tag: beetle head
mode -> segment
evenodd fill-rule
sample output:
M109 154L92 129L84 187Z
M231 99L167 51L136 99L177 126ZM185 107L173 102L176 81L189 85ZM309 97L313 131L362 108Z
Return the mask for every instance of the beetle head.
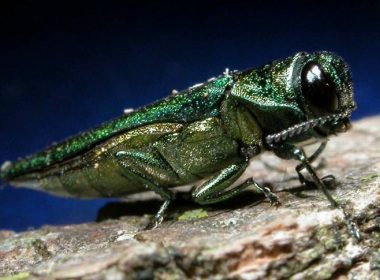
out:
M351 75L347 65L339 56L329 52L318 52L310 53L300 52L290 57L267 64L258 69L250 69L234 74L234 84L231 90L230 95L243 104L252 112L267 138L268 144L273 144L288 140L299 142L312 137L323 137L347 130L350 126L349 119L352 112L356 107L353 97L353 89Z
M320 125L315 126L314 130L321 136L326 136L333 133L346 131L350 126L349 118L352 112L356 107L353 97L353 88L351 76L348 66L339 56L329 52L318 52L310 54L302 53L299 57L298 61L295 61L294 84L298 92L299 102L307 120L319 119L323 120Z

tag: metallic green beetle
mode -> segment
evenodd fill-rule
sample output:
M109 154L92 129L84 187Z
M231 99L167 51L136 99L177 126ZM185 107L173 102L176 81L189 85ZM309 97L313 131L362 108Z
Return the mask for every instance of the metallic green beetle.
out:
M1 168L0 178L13 185L41 189L54 194L81 197L121 197L129 194L152 190L165 200L151 225L155 226L162 221L164 213L174 196L170 188L195 182L206 178L207 180L192 191L192 199L199 204L211 204L230 198L251 185L261 192L274 204L278 203L276 197L269 189L260 187L252 178L235 187L230 187L242 174L248 165L249 159L264 151L272 151L281 158L299 160L300 164L296 169L302 184L308 182L299 171L306 169L311 176L312 183L321 189L334 206L339 206L327 191L323 180L319 179L310 164L322 151L329 135L348 130L350 113L355 109L351 77L348 67L340 57L328 52L305 53L301 52L283 60L275 61L260 68L243 71L227 71L222 75L190 88L80 134L33 155L13 162L5 162ZM305 155L302 146L307 140L321 141L321 145L310 158ZM334 179L329 175L326 180Z

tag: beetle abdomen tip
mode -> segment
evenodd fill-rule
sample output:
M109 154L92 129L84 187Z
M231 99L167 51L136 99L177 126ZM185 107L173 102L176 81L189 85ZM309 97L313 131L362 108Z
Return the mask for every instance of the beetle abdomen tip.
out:
M5 179L6 179L8 171L12 168L12 164L11 161L6 161L1 165L0 170L0 179L4 180Z

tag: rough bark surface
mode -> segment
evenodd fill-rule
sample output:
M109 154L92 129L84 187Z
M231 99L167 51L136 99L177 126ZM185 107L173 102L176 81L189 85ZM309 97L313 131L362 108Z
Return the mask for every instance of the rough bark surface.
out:
M328 202L319 190L300 188L294 170L295 162L281 161L269 153L255 159L246 174L252 174L260 183L268 185L277 192L282 205L276 209L249 190L235 199L211 207L203 207L180 200L171 208L168 219L155 230L142 230L160 203L157 199L148 195L131 197L126 202L110 204L99 212L99 222L54 227L46 226L40 229L17 233L0 230L0 279L153 279L328 279L332 278L347 279L380 279L380 116L357 121L349 132L332 138L326 150L316 164L321 166L318 171L320 175L334 174L341 184L330 193L341 202L360 227L362 242L356 242L349 234L341 211L330 207ZM267 165L277 166L275 170Z

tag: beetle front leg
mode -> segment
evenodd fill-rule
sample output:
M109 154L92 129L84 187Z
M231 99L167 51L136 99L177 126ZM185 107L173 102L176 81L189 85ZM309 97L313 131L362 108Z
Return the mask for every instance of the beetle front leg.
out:
M350 234L358 240L361 240L360 231L356 223L352 219L349 214L347 214L343 206L338 203L331 195L328 190L323 181L319 178L311 165L309 160L302 149L297 147L294 145L288 143L284 143L279 145L274 148L274 152L280 157L284 159L292 159L299 160L304 168L307 170L312 179L314 184L321 190L334 208L340 208L344 215Z
M312 163L317 159L324 150L327 144L327 140L324 140L319 146L313 153L312 155L308 157L309 162ZM301 164L297 165L296 169L299 179L301 183L309 183L310 181L305 180L304 176L300 173L305 167L304 164L300 163ZM263 163L268 169L281 173L285 172L283 170L278 168L277 166L273 166L267 162L264 161ZM321 167L316 167L316 171L317 170Z
M219 173L195 189L192 193L192 197L194 201L202 205L209 204L217 203L223 201L232 197L238 194L248 187L250 186L254 186L257 192L264 194L266 198L270 201L271 205L277 205L281 204L278 201L277 196L273 193L268 188L262 187L255 182L252 178L248 179L241 184L228 190L225 190L229 187L240 177L245 170L248 165L248 162L238 164L234 164L224 169Z

